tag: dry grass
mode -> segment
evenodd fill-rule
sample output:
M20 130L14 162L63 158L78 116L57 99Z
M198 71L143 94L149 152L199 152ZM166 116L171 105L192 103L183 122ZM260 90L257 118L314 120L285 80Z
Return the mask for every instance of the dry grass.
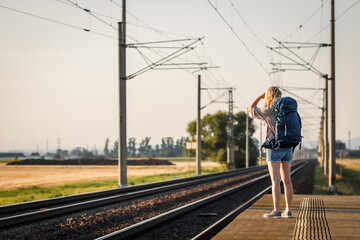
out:
M336 159L337 163L337 164L344 165L342 166L347 167L353 169L360 169L360 159L351 159L347 158L341 159L342 158L338 158Z
M346 158L342 159L337 157L336 162L337 165L336 170L336 183L337 189L339 194L350 195L360 195L360 184L359 186L360 178L360 159L352 159ZM315 180L314 190L313 194L328 194L327 189L328 191L328 178L324 176L321 168L317 165Z
M107 180L117 180L118 176L118 166L37 166L8 166L4 163L0 163L0 191L22 188L26 188L36 186L40 187L62 185L71 183ZM195 162L187 163L189 162L174 162L175 165L159 166L128 166L127 171L128 178L153 175L185 172L189 171L189 167L195 167ZM208 167L215 167L220 166L218 163L210 162L203 162L201 166Z

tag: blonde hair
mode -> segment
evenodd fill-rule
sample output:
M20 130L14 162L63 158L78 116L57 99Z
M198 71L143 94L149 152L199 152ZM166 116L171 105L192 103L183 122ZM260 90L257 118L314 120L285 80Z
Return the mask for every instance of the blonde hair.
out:
M267 91L265 95L265 105L268 106L272 106L273 102L275 101L275 99L282 96L282 94L279 88L275 86L271 86Z

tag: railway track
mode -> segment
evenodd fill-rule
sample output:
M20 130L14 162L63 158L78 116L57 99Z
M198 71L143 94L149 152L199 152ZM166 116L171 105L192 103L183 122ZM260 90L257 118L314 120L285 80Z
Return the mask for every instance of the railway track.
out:
M90 193L75 195L50 199L10 205L0 207L0 229L6 229L15 226L19 226L49 218L53 218L59 216L94 208L122 202L133 199L138 199L144 197L169 191L172 191L189 187L201 184L213 182L221 180L240 176L252 173L264 171L267 166L261 166L259 167L253 167L246 169L242 169L213 174L198 176L187 178L140 185L126 188L115 189Z
M196 201L161 214L130 226L98 238L98 240L111 239L164 239L167 237L172 238L172 236L164 236L164 234L170 234L165 232L161 233L161 229L156 233L151 233L161 225L163 229L171 229L171 227L166 225L171 224L171 220L177 217L186 218L186 215L196 210L201 212L201 209L210 209L207 205L214 204L223 205L225 204L220 202L226 197L228 197L233 194L240 194L250 189L255 185L270 178L268 174L263 174L263 175L245 183ZM239 207L234 209L228 213L218 221L201 233L197 235L194 239L209 239L213 236L231 221L240 213L246 209L263 195L271 190L271 184L269 181L260 191L256 190L257 193ZM307 164L307 162L298 162L292 168L292 174L294 174ZM194 217L190 217L191 220L189 222L193 221ZM213 215L217 213L209 213ZM179 225L175 223L174 225Z

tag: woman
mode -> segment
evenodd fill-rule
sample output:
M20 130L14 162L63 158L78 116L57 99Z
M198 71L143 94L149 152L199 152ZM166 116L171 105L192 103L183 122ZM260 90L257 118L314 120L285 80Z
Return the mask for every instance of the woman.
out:
M265 218L292 218L291 206L293 195L293 188L290 175L292 158L293 158L293 148L277 149L266 149L266 158L272 183L272 193L274 209L270 213L262 215ZM266 139L274 138L276 120L276 116L272 105L276 98L281 97L282 94L278 87L271 86L268 90L257 98L251 105L249 110L254 118L256 118L265 121L267 126L266 131ZM284 185L286 207L283 213L281 215L280 206L281 193L280 184L280 180L282 180ZM265 99L265 107L258 108L257 105L261 99Z

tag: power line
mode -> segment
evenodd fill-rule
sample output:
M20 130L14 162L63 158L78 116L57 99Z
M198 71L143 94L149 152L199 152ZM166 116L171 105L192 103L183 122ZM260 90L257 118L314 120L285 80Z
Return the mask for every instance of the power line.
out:
M313 72L319 76L322 77L326 77L326 75L322 73L308 62L307 62L293 51L291 50L282 43L274 38L274 40L278 42L282 47L286 49L295 56L303 62L304 63L301 63L278 51L271 47L268 48L293 62L297 65ZM290 70L296 70L298 71L302 69L275 69L278 70L283 70L281 71Z
M127 20L127 25L132 25L146 29L152 30L161 34L163 34L163 36L167 36L166 35L162 33L165 33L170 34L176 36L186 37L190 38L191 37L179 34L169 32L157 29L154 28L147 24L143 21L138 18L133 14L127 10L126 12L133 17L138 21L144 24L145 25L140 25L136 23L132 23L128 21ZM90 10L92 14L98 15L112 20L116 20L118 22L122 21L121 19L111 16L106 15L102 13L97 12L93 10ZM76 8L78 8L79 7L69 2L65 2L65 0L55 0L66 5ZM114 1L110 0L110 2L116 5L120 8L122 9L122 7ZM111 25L113 24L111 23L110 23Z
M249 49L245 43L235 31L234 29L226 20L221 14L218 10L217 7L212 4L210 0L207 0L209 4L210 4L220 17L230 29L235 35L237 38L242 44L250 54L256 61L265 72L269 75L269 73L263 65L258 59L253 52Z
M360 0L358 0L354 3L344 11L337 17L336 16L335 21L337 21L339 19L346 13L351 9L357 4L360 2ZM330 24L329 22L326 26L317 33L311 37L311 38L306 41L307 42L311 41L313 39L318 35L324 31L325 29L329 28Z
M283 38L283 40L288 38L301 29L313 16L315 16L316 13L323 8L323 6L329 1L327 0L324 2L326 3L321 3L320 7L317 8L310 16L291 33L286 37Z
M321 109L323 108L313 103L312 102L305 99L289 91L282 87L279 87L279 88L292 95L298 98L299 99L300 99L305 102L307 102L307 103L312 105L320 109Z
M114 30L118 31L118 29L112 25L112 24L105 21L94 14L92 12L90 9L87 9L82 7L76 3L70 0L66 0L69 2L80 9L84 11L98 20L114 29Z
M20 13L37 18L48 21L62 25L73 28L80 30L88 31L90 29L87 29L79 27L65 23L55 20L47 18L30 13L19 10L12 8L6 6L0 5L1 8L3 8Z
M131 39L137 43L138 44L129 44L129 46L141 45L142 47L147 49L164 59L168 57L169 55L169 54L158 51L159 52L154 51L151 47L147 46L146 45L145 47L146 43L141 43L135 39L127 35L127 37ZM147 71L155 66L157 66L157 64L152 62L150 59L145 56L145 54L140 51L137 46L137 48L136 49L146 62L151 62L151 64L135 73L135 75L130 75L130 77L133 77L139 73L143 73L143 70ZM148 26L151 29L162 34L165 37L169 39L174 43L179 42L179 43L183 41L184 40L174 40L167 36L161 31L154 28L148 24L143 21L139 19L133 14L128 11L125 12L129 13L132 16L137 20ZM193 76L187 69L178 65L170 60L166 60L168 61L177 67L177 69L181 69L187 72ZM117 6L122 10L122 6L115 1L110 1ZM180 44L182 50L183 49L185 45L184 44ZM165 53L167 55L168 55L167 57L164 57ZM178 57L184 53L181 54L176 56ZM164 54L164 55L161 55L160 52ZM187 58L183 60L187 61ZM190 51L186 51L185 53L189 52ZM170 56L173 55L171 53Z
M20 13L30 16L38 18L44 20L70 27L88 32L89 32L109 38L118 40L117 39L116 37L109 36L101 33L90 30L90 29L78 27L70 24L65 23L51 19L43 17L30 13L15 9L1 5L0 6L0 7ZM83 7L78 4L78 3L68 0L68 3L62 0L57 0L57 1L72 7L78 8L84 11L97 19L106 25L109 26L115 30L117 30L116 28L112 26L112 24L107 22L100 18L94 15L96 14L100 15L104 17L111 18L111 17L101 14L89 9ZM137 49L140 55L144 58L146 63L150 65L154 63L148 58L142 52ZM145 44L146 43L142 44L138 42L138 41L127 35L127 37L133 40L139 44L136 45L141 45L155 53L157 52L151 50L149 47L144 46ZM177 66L178 69L186 70L182 67L175 63L171 64ZM150 25L146 24L148 26L153 30L162 33L162 31L154 29ZM203 48L207 51L204 45L203 41L201 41ZM226 81L222 77L222 81L227 85ZM201 68L202 70L207 69L207 67L203 67L205 68ZM207 74L209 79L212 80L212 78ZM172 40L172 42L176 42L178 40ZM169 37L164 34L162 34L166 37ZM164 57L160 54L157 54L162 57ZM209 53L208 56L210 58Z
M90 29L78 27L70 24L65 23L55 20L40 16L27 12L20 10L12 8L6 6L0 5L0 7L5 9L20 13L26 15L40 19L44 20L61 25L84 31L86 32L90 32L99 35L109 38L113 39L117 39L117 38L104 34L90 30Z
M260 38L252 29L241 14L240 13L233 3L232 0L229 0L231 4L232 8L236 9L235 10L235 11L242 20L243 22L248 28L252 33L255 38L258 39L261 44L266 48L266 45Z
M175 35L174 33L171 33L163 31L156 29L140 19L132 13L127 10L126 12L133 17L138 21L145 25L150 29L156 32L157 32L163 36L168 39L173 39L163 33L165 33ZM150 65L154 63L142 53L139 49L136 49L146 62L150 61L151 63ZM210 81L212 81L217 87L217 85L213 80L213 76L210 76L209 71L204 71L204 73ZM210 56L202 40L201 39L201 43L203 48L207 54L207 56L211 61L209 62L213 63L213 61ZM122 6L115 1L111 1L113 4L122 9ZM222 76L221 80L226 86L229 85ZM212 98L210 92L210 91L214 92L216 92L212 90L208 91L207 92L210 98ZM208 68L209 67L204 67L199 69L200 70L207 70ZM178 69L182 69L186 71L187 70L180 67L176 64L173 65L176 65ZM188 60L187 59L183 59L180 57L178 58L188 62ZM200 60L199 54L195 55L193 56L199 58ZM193 50L195 51L191 51L192 53L196 53L196 49ZM176 42L176 40L175 40L171 40L169 41ZM183 35L175 34L179 36L185 36ZM181 44L182 47L185 44ZM137 42L139 41L134 40ZM218 95L217 93L214 94ZM168 69L170 68L165 68ZM195 72L191 73L192 74Z
M112 20L121 21L121 20L111 16L106 15L102 13L101 13L91 10L91 13L104 17L108 18ZM55 0L66 5L76 8L78 8L77 4L69 3L71 2L65 2L68 0Z
M127 13L145 25L152 30L153 30L159 33L163 36L169 39L173 39L163 33L165 32L163 31L158 30L141 20L133 14L131 12L127 11ZM207 56L211 61L209 62L213 63L214 62L211 58L204 44L203 40L201 40L201 43L203 48L207 54ZM209 71L206 71L204 72L208 79L211 80L216 86L216 84L213 80L213 76L210 76ZM225 80L222 76L221 80L225 85L229 85ZM112 1L114 4L120 8L122 8L116 1ZM193 55L196 57L199 59L200 59L199 54L195 55L197 56ZM143 54L137 49L142 56L144 59L144 54ZM189 61L186 59L178 58L185 61ZM212 98L208 90L207 93L208 93L210 98ZM192 53L196 52L196 49L193 50ZM205 68L201 68L200 70L205 70ZM170 40L173 42L175 42L175 40ZM184 44L181 44L181 46L184 46ZM170 33L168 34L172 34L174 33ZM182 68L177 67L180 69ZM210 90L213 92L215 91ZM182 34L181 36L183 36ZM218 95L217 93L216 95Z
M156 29L140 19L132 13L130 11L126 10L126 13L130 15L136 19L138 21L142 23L147 26L147 28L159 33L165 37L170 38L169 36L165 35L165 33L170 34L176 36L191 38L195 38L193 37L192 37L184 35L173 33ZM112 3L121 9L123 7L114 0L110 0L111 2ZM143 25L142 27L144 27Z

